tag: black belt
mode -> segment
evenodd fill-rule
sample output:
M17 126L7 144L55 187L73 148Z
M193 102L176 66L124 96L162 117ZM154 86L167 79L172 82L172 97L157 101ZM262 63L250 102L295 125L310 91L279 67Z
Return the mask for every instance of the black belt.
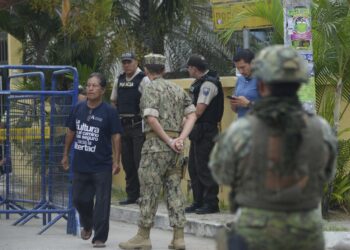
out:
M142 117L140 116L136 116L132 117L122 117L120 118L121 120L122 125L129 125L134 126L142 122Z

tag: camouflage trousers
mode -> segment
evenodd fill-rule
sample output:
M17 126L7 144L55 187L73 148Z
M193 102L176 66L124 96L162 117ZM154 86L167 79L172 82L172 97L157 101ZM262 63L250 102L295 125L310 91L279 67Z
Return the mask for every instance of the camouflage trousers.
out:
M170 151L168 152L144 153L141 156L140 166L138 172L140 184L140 215L139 226L146 227L152 227L155 215L157 210L159 197L162 188L163 188L169 216L170 226L184 228L186 221L184 210L184 197L181 188L181 169L176 168L177 154L174 152Z
M241 208L238 214L238 219L236 223L234 223L232 231L228 236L228 249L247 250L324 250L324 240L321 217L318 211L316 210L305 212L280 212L249 208Z

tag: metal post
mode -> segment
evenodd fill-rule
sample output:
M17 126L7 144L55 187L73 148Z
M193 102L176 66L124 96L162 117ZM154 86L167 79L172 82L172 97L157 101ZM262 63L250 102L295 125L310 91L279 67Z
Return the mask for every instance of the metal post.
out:
M243 29L243 48L245 49L249 49L250 47L250 33L249 29Z

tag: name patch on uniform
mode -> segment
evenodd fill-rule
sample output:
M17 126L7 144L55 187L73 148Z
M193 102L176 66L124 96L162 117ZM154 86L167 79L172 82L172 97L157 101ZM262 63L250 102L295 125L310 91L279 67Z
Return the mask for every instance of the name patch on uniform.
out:
M204 89L203 87L203 94L204 96L208 96L210 92L210 88L205 87Z
M123 88L128 87L134 87L134 83L132 82L121 82L119 85L119 87Z

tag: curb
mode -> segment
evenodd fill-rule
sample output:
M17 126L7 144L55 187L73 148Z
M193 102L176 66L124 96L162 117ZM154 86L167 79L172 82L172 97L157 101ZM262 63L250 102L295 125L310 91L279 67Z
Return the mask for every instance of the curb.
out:
M186 215L186 221L187 219L186 225L184 229L185 233L192 234L196 236L207 237L214 237L219 229L223 227L221 222L215 222L207 220L203 220L195 218L191 218L191 216ZM119 206L111 205L110 218L111 220L124 222L132 224L137 224L139 216L139 209L135 207L125 206ZM161 211L157 211L154 222L154 228L166 230L173 230L169 225L168 214Z
M214 238L219 229L223 228L223 224L232 221L234 217L232 214L220 213L203 216L204 215L186 214L186 225L184 230L186 233L201 237L205 237ZM139 216L139 209L137 205L117 206L111 205L110 219L114 221L119 221L131 224L137 224ZM326 244L326 250L350 250L350 231L326 231L324 233ZM168 215L165 208L160 204L160 206L156 214L154 222L154 228L165 230L173 230L169 225Z

